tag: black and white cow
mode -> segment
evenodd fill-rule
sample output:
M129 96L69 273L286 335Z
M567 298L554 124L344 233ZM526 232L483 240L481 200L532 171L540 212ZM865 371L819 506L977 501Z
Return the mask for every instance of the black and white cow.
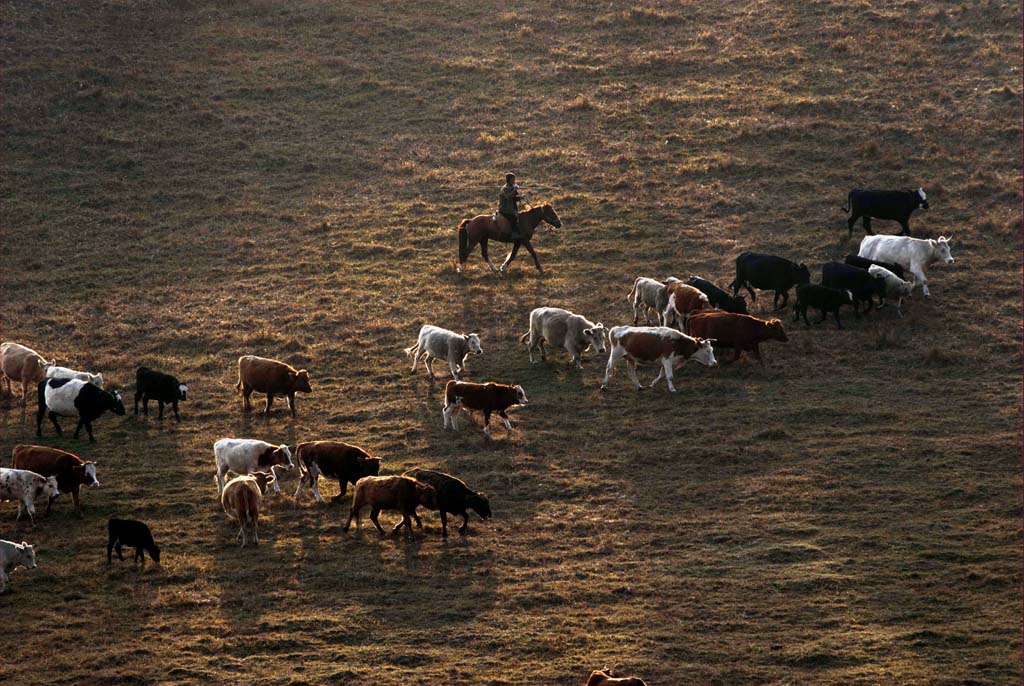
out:
M866 312L870 312L874 303L872 298L876 296L880 305L886 295L886 284L884 278L870 274L867 270L837 262L829 262L823 265L821 285L840 290L851 290L854 300L854 311L859 313L859 303L866 303Z
M929 209L926 194L921 187L914 191L881 191L854 189L848 195L848 207L843 207L844 211L849 212L848 225L849 236L852 237L853 226L859 218L863 218L863 226L867 235L874 235L871 225L872 218L893 220L899 222L902 228L900 234L910 236L909 217L915 209Z
M188 388L174 377L145 367L139 367L136 373L136 387L134 399L134 414L138 415L138 406L141 398L143 405L143 414L148 415L148 403L150 399L158 401L159 411L158 419L163 419L164 403L171 403L176 421L180 421L178 406L179 401L186 401Z
M752 301L757 300L753 288L775 291L773 304L776 309L780 309L779 298L783 298L781 308L785 308L789 297L789 290L796 285L810 282L810 273L805 264L798 264L782 257L745 251L736 257L736 277L730 285L734 296L738 294L741 287L745 287L751 295Z
M62 435L62 430L57 420L57 416L75 417L79 419L74 435L77 440L83 425L91 442L95 442L91 426L92 422L108 410L119 416L125 415L126 411L118 390L111 393L101 389L90 383L77 379L48 379L38 384L37 436L42 437L41 428L42 422L47 413L56 430L58 435Z

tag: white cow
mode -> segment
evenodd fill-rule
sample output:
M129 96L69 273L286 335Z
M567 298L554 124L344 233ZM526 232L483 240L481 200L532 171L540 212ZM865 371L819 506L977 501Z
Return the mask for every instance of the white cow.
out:
M528 346L531 364L535 363L534 350L539 348L542 359L546 359L545 343L564 347L570 355L577 368L582 369L582 353L591 347L597 352L606 352L605 340L608 330L600 323L594 324L582 316L561 308L549 307L539 307L530 312L530 330L519 338L525 344L529 338Z
M73 370L65 367L55 366L51 366L47 368L45 378L50 379L75 379L91 383L99 388L103 388L103 379L102 374L94 374Z
M627 363L627 370L638 391L643 388L636 375L637 362L660 364L661 368L651 387L664 377L671 393L676 392L673 382L673 369L681 366L688 358L706 366L717 366L712 346L713 340L694 338L668 327L641 327L620 326L611 328L609 335L611 347L604 380L601 389L606 390L616 363L624 357Z
M668 298L667 285L681 281L674 277L668 277L664 283L648 277L637 277L627 299L632 305L634 312L633 326L637 325L641 313L643 314L645 323L650 323L649 315L650 311L654 311L656 320L659 325L664 325L663 312L667 305Z
M901 265L915 277L915 286L920 283L924 296L929 297L930 293L924 271L925 267L938 263L953 264L955 259L951 256L949 239L941 236L937 239L922 239L900 236L875 235L865 237L861 242L858 255L872 260L892 262Z
M291 451L287 445L282 444L276 446L260 440L225 438L217 441L214 445L214 451L217 470L218 494L223 495L225 476L229 470L241 476L261 471L270 471L275 478L273 482L276 494L281 492L277 479L276 467L280 466L289 470L294 467Z
M453 379L459 380L458 372L467 372L466 359L469 354L482 354L479 334L474 333L462 334L435 326L425 325L420 329L417 344L404 350L407 356L414 356L414 362L411 370L414 374L422 357L431 380L436 378L432 370L431 364L432 358L448 360Z
M900 318L903 317L901 308L904 297L909 298L914 285L913 281L906 281L900 278L891 271L878 265L870 265L868 269L869 273L875 277L882 277L885 281L885 294L886 298L897 298L897 313Z
M21 519L23 512L27 511L31 521L34 525L35 501L44 498L54 498L60 494L55 476L44 477L32 471L20 469L0 468L0 501L16 501L20 504L16 521Z
M25 542L19 544L5 540L0 540L0 593L5 592L10 573L20 566L30 569L36 569L35 553L32 545Z

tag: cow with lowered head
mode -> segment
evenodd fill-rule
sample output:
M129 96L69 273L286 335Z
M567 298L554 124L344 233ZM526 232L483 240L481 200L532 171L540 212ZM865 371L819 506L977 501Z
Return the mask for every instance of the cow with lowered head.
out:
M251 410L250 396L254 391L266 394L266 405L264 413L268 415L275 395L287 397L291 414L295 416L295 393L300 392L310 393L311 389L308 371L295 369L284 362L252 355L245 355L238 359L239 379L235 386L236 391L243 396L243 409L247 412Z
M118 390L111 393L99 388L93 384L79 379L48 379L38 384L37 436L42 437L41 429L43 418L48 415L58 434L62 436L62 430L57 420L57 416L77 417L78 421L73 438L78 438L82 427L86 429L90 442L95 442L92 430L92 422L108 410L121 417L127 413Z
M712 306L728 312L747 314L747 306L745 297L741 295L733 296L710 281L699 276L691 276L685 283L698 289L706 295Z
M261 440L247 439L223 438L214 443L214 450L219 494L223 493L226 474L230 471L240 475L245 475L260 471L270 471L276 478L276 466L289 470L293 468L291 448L283 444L276 446ZM275 478L273 482L276 493L280 493L280 487Z
M594 323L582 316L565 309L554 307L539 307L530 312L530 330L520 337L520 342L527 343L531 364L535 363L534 352L539 348L542 360L546 360L545 343L555 347L563 347L572 357L572 361L578 369L582 369L582 353L591 348L598 352L606 352L605 341L607 330L602 323Z
M437 504L442 524L442 535L447 537L447 514L462 515L463 521L458 533L465 534L468 523L468 509L473 509L481 518L486 520L492 516L489 500L486 495L472 490L461 480L448 474L430 469L417 468L405 472L403 476L411 477L421 482L433 486L437 493ZM420 518L414 511L413 516L418 526L422 526Z

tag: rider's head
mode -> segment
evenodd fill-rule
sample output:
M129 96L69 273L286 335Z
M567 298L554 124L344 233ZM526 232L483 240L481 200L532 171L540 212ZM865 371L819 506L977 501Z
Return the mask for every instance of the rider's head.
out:
M506 182L510 184L514 184L516 179L516 175L513 173L506 173L505 178Z

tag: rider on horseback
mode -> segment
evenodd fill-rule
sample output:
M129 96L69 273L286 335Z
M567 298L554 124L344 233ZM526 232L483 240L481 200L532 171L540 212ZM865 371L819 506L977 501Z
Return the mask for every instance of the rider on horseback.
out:
M521 238L519 230L518 209L518 202L522 200L518 185L515 184L516 177L514 173L510 173L506 174L506 181L505 185L501 187L499 194L499 203L498 212L508 220L511 226L511 232L510 237L515 242L519 242Z

